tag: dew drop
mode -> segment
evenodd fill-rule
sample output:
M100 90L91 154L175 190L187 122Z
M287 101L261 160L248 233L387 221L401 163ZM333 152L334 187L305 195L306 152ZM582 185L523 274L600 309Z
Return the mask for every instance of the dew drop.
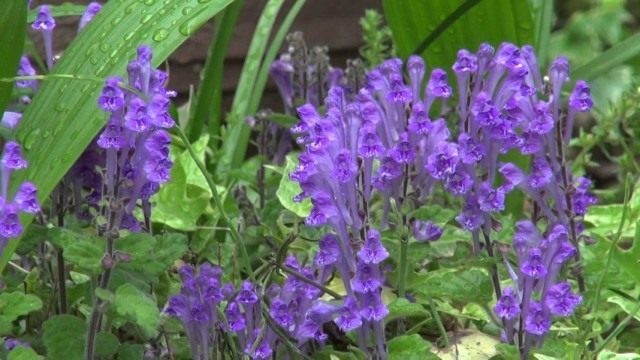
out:
M115 26L119 24L123 19L122 17L118 17L114 18L111 22L111 25Z
M130 40L134 37L135 33L135 31L131 31L126 34L125 33L124 39L125 41L129 41Z
M98 59L95 57L90 57L89 60L90 63L94 65L97 65L98 63Z
M179 31L182 35L187 36L188 36L192 33L193 29L191 22L187 21L179 26Z
M144 4L150 6L150 5L154 5L156 1L157 0L144 0Z
M182 14L185 15L185 16L190 14L193 10L193 8L191 7L184 7L186 8L182 9Z
M210 0L198 0L198 2L203 4L206 3L210 2Z
M152 15L151 14L147 14L140 20L141 24L145 24L151 20L152 19Z
M152 35L152 39L157 42L163 41L164 40L168 37L169 33L170 32L166 29L157 29L159 30L154 31Z
M100 50L105 53L109 50L109 45L106 43L101 43L99 46Z
M137 4L134 4L136 3L130 5L126 8L125 9L125 14L130 14L134 11Z
M44 138L42 139L46 139L49 138L51 136L51 132L47 130L47 131L44 132L42 136Z
M36 128L27 135L23 142L23 145L26 150L30 150L32 146L33 146L40 136L41 132L40 128Z

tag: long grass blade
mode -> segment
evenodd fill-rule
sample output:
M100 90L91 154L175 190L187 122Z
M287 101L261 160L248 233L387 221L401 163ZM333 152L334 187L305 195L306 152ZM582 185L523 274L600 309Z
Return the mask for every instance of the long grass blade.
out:
M15 76L23 50L26 31L26 25L27 3L23 0L10 0L2 4L2 10L0 13L0 47L1 51L0 58L0 78ZM13 87L13 83L0 83L0 118L10 98Z
M577 79L591 80L605 73L615 67L622 64L631 59L640 55L640 33L631 36L602 53L592 60L576 69L572 74L572 78Z

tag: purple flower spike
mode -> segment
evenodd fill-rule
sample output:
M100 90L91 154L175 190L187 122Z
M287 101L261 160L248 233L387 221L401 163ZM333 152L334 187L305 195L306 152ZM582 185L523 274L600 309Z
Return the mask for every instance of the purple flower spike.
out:
M334 161L333 179L334 178L340 183L345 183L349 182L355 178L358 169L356 164L350 151L344 149L339 152Z
M432 241L438 240L441 236L443 231L439 226L430 221L422 221L416 220L413 225L413 233L417 241L421 242Z
M593 102L591 96L591 91L589 85L584 81L578 80L569 98L569 104L570 108L576 111L581 112L589 112L593 106Z
M578 305L582 302L582 296L575 294L571 291L571 286L566 282L561 282L552 286L547 293L544 302L547 307L552 314L560 316L570 316Z
M522 263L521 268L522 273L534 279L540 279L544 277L547 273L547 269L543 262L543 257L542 252L540 248L533 248L529 250L528 259Z
M252 283L248 281L243 281L242 286L237 298L237 301L243 304L253 304L258 301L258 297L254 290L254 287Z
M431 76L427 85L427 94L436 97L443 98L447 98L451 97L452 93L452 88L448 85L447 74L444 70L440 69L435 69L431 72Z
M360 315L364 319L372 321L381 321L389 312L388 308L384 304L382 301L380 292L378 291L376 292L368 292L363 295L361 301Z
M147 107L144 101L138 98L134 98L129 105L127 113L125 115L124 120L125 127L131 131L140 133L145 131L149 128L150 124L150 120L147 111Z
M230 330L237 333L244 330L246 325L244 317L240 311L240 306L235 302L230 302L225 312L229 326Z
M20 210L32 214L37 214L40 210L40 206L39 202L37 198L37 189L33 183L29 182L25 182L20 185L17 191L13 202L17 205Z
M340 255L340 251L338 241L336 237L331 234L327 234L320 240L319 245L319 250L316 256L314 261L316 265L323 266L334 264L338 259Z
M33 76L37 75L36 71L31 64L29 58L26 56L22 56L20 60L19 67L17 72L18 76ZM34 89L37 85L37 80L20 80L16 82L16 87L21 88L30 88Z
M52 16L48 5L41 5L38 10L35 21L32 23L31 27L35 30L37 30L45 32L49 32L53 31L56 26L55 20Z
M157 130L151 134L145 143L145 147L148 151L152 153L156 153L160 154L164 156L168 156L169 152L169 146L171 142L171 137L166 131L162 130Z
M5 144L4 150L1 161L3 167L6 169L16 170L26 168L29 163L22 157L22 153L20 145L14 141L10 141Z
M373 129L363 127L360 131L360 134L358 142L358 155L367 158L379 157L383 154L385 150L383 145L378 136Z
M119 110L123 107L125 102L124 93L119 85L122 81L122 79L118 77L109 77L106 81L101 94L98 100L98 104L101 109L106 112L113 112Z
M428 114L423 103L421 102L415 102L412 107L411 115L409 118L408 130L413 133L423 135L427 135L431 132L432 128L432 123L428 116Z
M485 182L480 185L478 200L479 206L482 211L489 212L498 212L504 210L505 194L504 190L501 188L493 189L489 183Z
M388 258L389 254L382 244L378 230L370 229L368 234L363 246L358 253L358 258L367 264L378 264Z
M126 140L124 136L122 127L118 123L118 119L113 118L105 127L99 136L97 142L98 146L104 149L119 149L123 148L126 144Z
M447 176L452 174L455 172L459 157L459 150L457 144L446 142L442 142L437 147L435 151L428 158L426 166L426 169L434 179L443 179Z
M540 157L535 157L532 162L531 167L531 174L529 178L529 185L534 189L540 189L544 187L552 181L553 176L552 169L544 158Z
M499 299L494 308L496 315L501 318L508 320L516 318L520 314L519 300L516 295L512 287L508 287L503 290L501 298Z
M530 304L528 312L525 319L525 331L531 334L540 336L546 334L550 330L551 324L551 320L548 314L544 310L543 306L539 302L533 301Z
M352 284L354 291L359 293L363 293L375 291L381 288L383 283L383 280L377 265L372 263L366 263L362 261L358 263L356 274L352 280Z
M404 132L400 134L398 143L390 150L389 155L391 157L397 162L403 164L408 164L413 162L415 158L415 153L410 142L408 133Z
M146 174L148 180L153 182L160 183L164 183L168 181L170 177L171 170L173 162L166 157L162 155L158 154L152 154L152 156L145 162L144 166L144 170Z

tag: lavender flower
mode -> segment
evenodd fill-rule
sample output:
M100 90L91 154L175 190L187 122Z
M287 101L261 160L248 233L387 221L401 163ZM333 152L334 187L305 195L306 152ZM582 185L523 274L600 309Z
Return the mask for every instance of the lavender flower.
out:
M50 9L48 5L41 5L38 10L35 21L31 25L32 29L36 30L42 33L44 42L46 63L49 70L53 69L53 42L52 33L56 26L55 19L52 17Z
M87 7L79 22L78 28L78 32L84 28L93 18L96 15L101 11L102 7L102 5L96 2L91 2Z

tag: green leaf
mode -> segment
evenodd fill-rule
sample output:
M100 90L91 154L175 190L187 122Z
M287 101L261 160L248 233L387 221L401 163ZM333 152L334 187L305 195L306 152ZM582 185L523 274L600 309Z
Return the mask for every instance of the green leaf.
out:
M95 78L105 78L112 75L125 75L127 63L134 57L136 48L141 44L149 44L154 50L153 65L158 66L201 25L234 0L175 0L153 1L123 0L107 2L101 12L83 30L66 50L54 69L53 74L71 74ZM96 101L102 84L93 80L53 79L44 82L25 113L16 135L25 150L25 156L31 165L27 170L18 172L11 184L19 184L28 178L36 184L40 200L44 200L105 123L107 117L97 108ZM0 273L16 247L16 240L9 242L0 260ZM13 34L15 29L8 32Z
M221 149L222 157L215 172L221 174L228 169L238 167L244 159L250 134L250 128L245 122L246 117L252 115L249 110L252 95L260 65L264 56L271 31L284 0L269 0L264 8L256 26L242 70L234 96L230 113L227 120L228 124L227 130L224 136L225 141Z
M498 339L478 331L466 329L458 333L454 339L456 343L450 343L449 347L435 350L434 351L442 360L465 359L489 359L498 354L497 353L496 346L501 345Z
M26 26L27 2L22 0L8 0L3 2L0 14L0 49L2 49L2 54L0 57L0 78L9 78L16 76L20 58L22 54L25 40ZM13 87L13 82L0 82L0 118L10 98Z
M421 53L432 67L449 68L455 59L458 50L464 48L474 51L483 42L488 42L495 46L504 41L508 41L520 44L532 43L533 37L533 21L528 1L492 0L484 0L471 7L452 24L443 30L425 51ZM421 43L435 30L440 23L447 22L447 17L465 4L471 4L477 1L453 0L449 1L403 0L404 1L383 0L383 8L388 25L391 29L397 51L401 57L405 58L416 50Z
M609 302L617 305L627 314L633 316L636 320L640 321L640 312L638 308L638 301L633 301L618 295L614 295L607 298L607 302Z
M276 195L280 202L284 207L300 217L304 218L309 215L312 205L308 197L301 202L293 202L293 197L301 193L301 189L298 183L294 182L289 178L289 174L297 167L297 161L294 154L288 154L286 157L286 163L280 183L276 192Z
M539 67L544 68L548 59L549 43L550 39L553 15L553 0L542 0L538 2L538 6L535 10L535 47L539 61Z
M104 239L87 234L82 234L63 228L54 228L48 230L50 241L64 250L63 254L66 261L92 274L98 274L102 269L101 260L104 253Z
M615 353L609 350L603 350L598 354L597 359L598 360L639 360L640 358L640 354L636 353Z
M41 300L35 295L20 293L22 292L5 292L0 294L0 334L9 333L11 330L11 322L15 320L19 317L41 309L43 304Z
M576 80L580 79L591 80L607 72L615 67L624 63L639 55L640 55L640 33L637 33L618 43L600 54L595 58L587 63L577 68L572 74L572 78Z
M47 358L51 360L83 360L84 356L84 345L86 325L83 319L70 315L54 315L44 322L43 327L43 340L47 353Z
M492 300L493 295L491 279L485 271L475 268L458 271L450 269L441 269L433 271L417 277L410 283L408 287L418 294L428 297L433 297L446 298L462 302L469 302L486 303Z
M417 303L413 303L404 298L398 298L391 302L388 306L389 313L387 317L385 317L385 322L389 322L395 319L399 318L416 317L421 316L425 316L430 313L424 309L423 306Z
M139 360L143 358L144 352L144 346L139 344L122 344L118 351L118 360Z
M119 341L117 337L111 333L107 332L98 332L96 339L96 355L100 358L106 359L111 357L117 352L120 345Z
M187 243L187 238L182 234L172 233L153 236L148 234L140 233L134 233L126 236L118 240L116 246L117 250L130 254L132 258L130 262L119 265L122 269L135 271L156 277L163 273L173 262L181 257L188 250Z
M206 180L187 150L180 151L177 146L171 146L171 155L174 162L169 182L163 185L158 193L152 199L153 206L152 221L165 224L177 230L192 231L196 229L198 219L206 210L212 195ZM204 160L209 137L206 133L199 140L192 144L194 150L200 161Z
M388 342L389 360L417 360L438 359L438 357L431 353L431 343L430 343L417 334L406 335L395 337Z
M79 16L83 15L87 7L86 6L70 3L64 3L60 5L49 5L51 13L54 18L69 16ZM38 12L38 8L33 8L35 9L29 11L27 18L29 23L33 22L36 17Z
M32 348L28 347L24 347L20 346L10 351L7 360L42 360L45 358L37 354Z
M115 293L114 307L118 314L124 316L138 325L143 331L146 336L151 337L157 335L157 329L160 324L160 313L155 301L131 284L125 284L118 287Z

